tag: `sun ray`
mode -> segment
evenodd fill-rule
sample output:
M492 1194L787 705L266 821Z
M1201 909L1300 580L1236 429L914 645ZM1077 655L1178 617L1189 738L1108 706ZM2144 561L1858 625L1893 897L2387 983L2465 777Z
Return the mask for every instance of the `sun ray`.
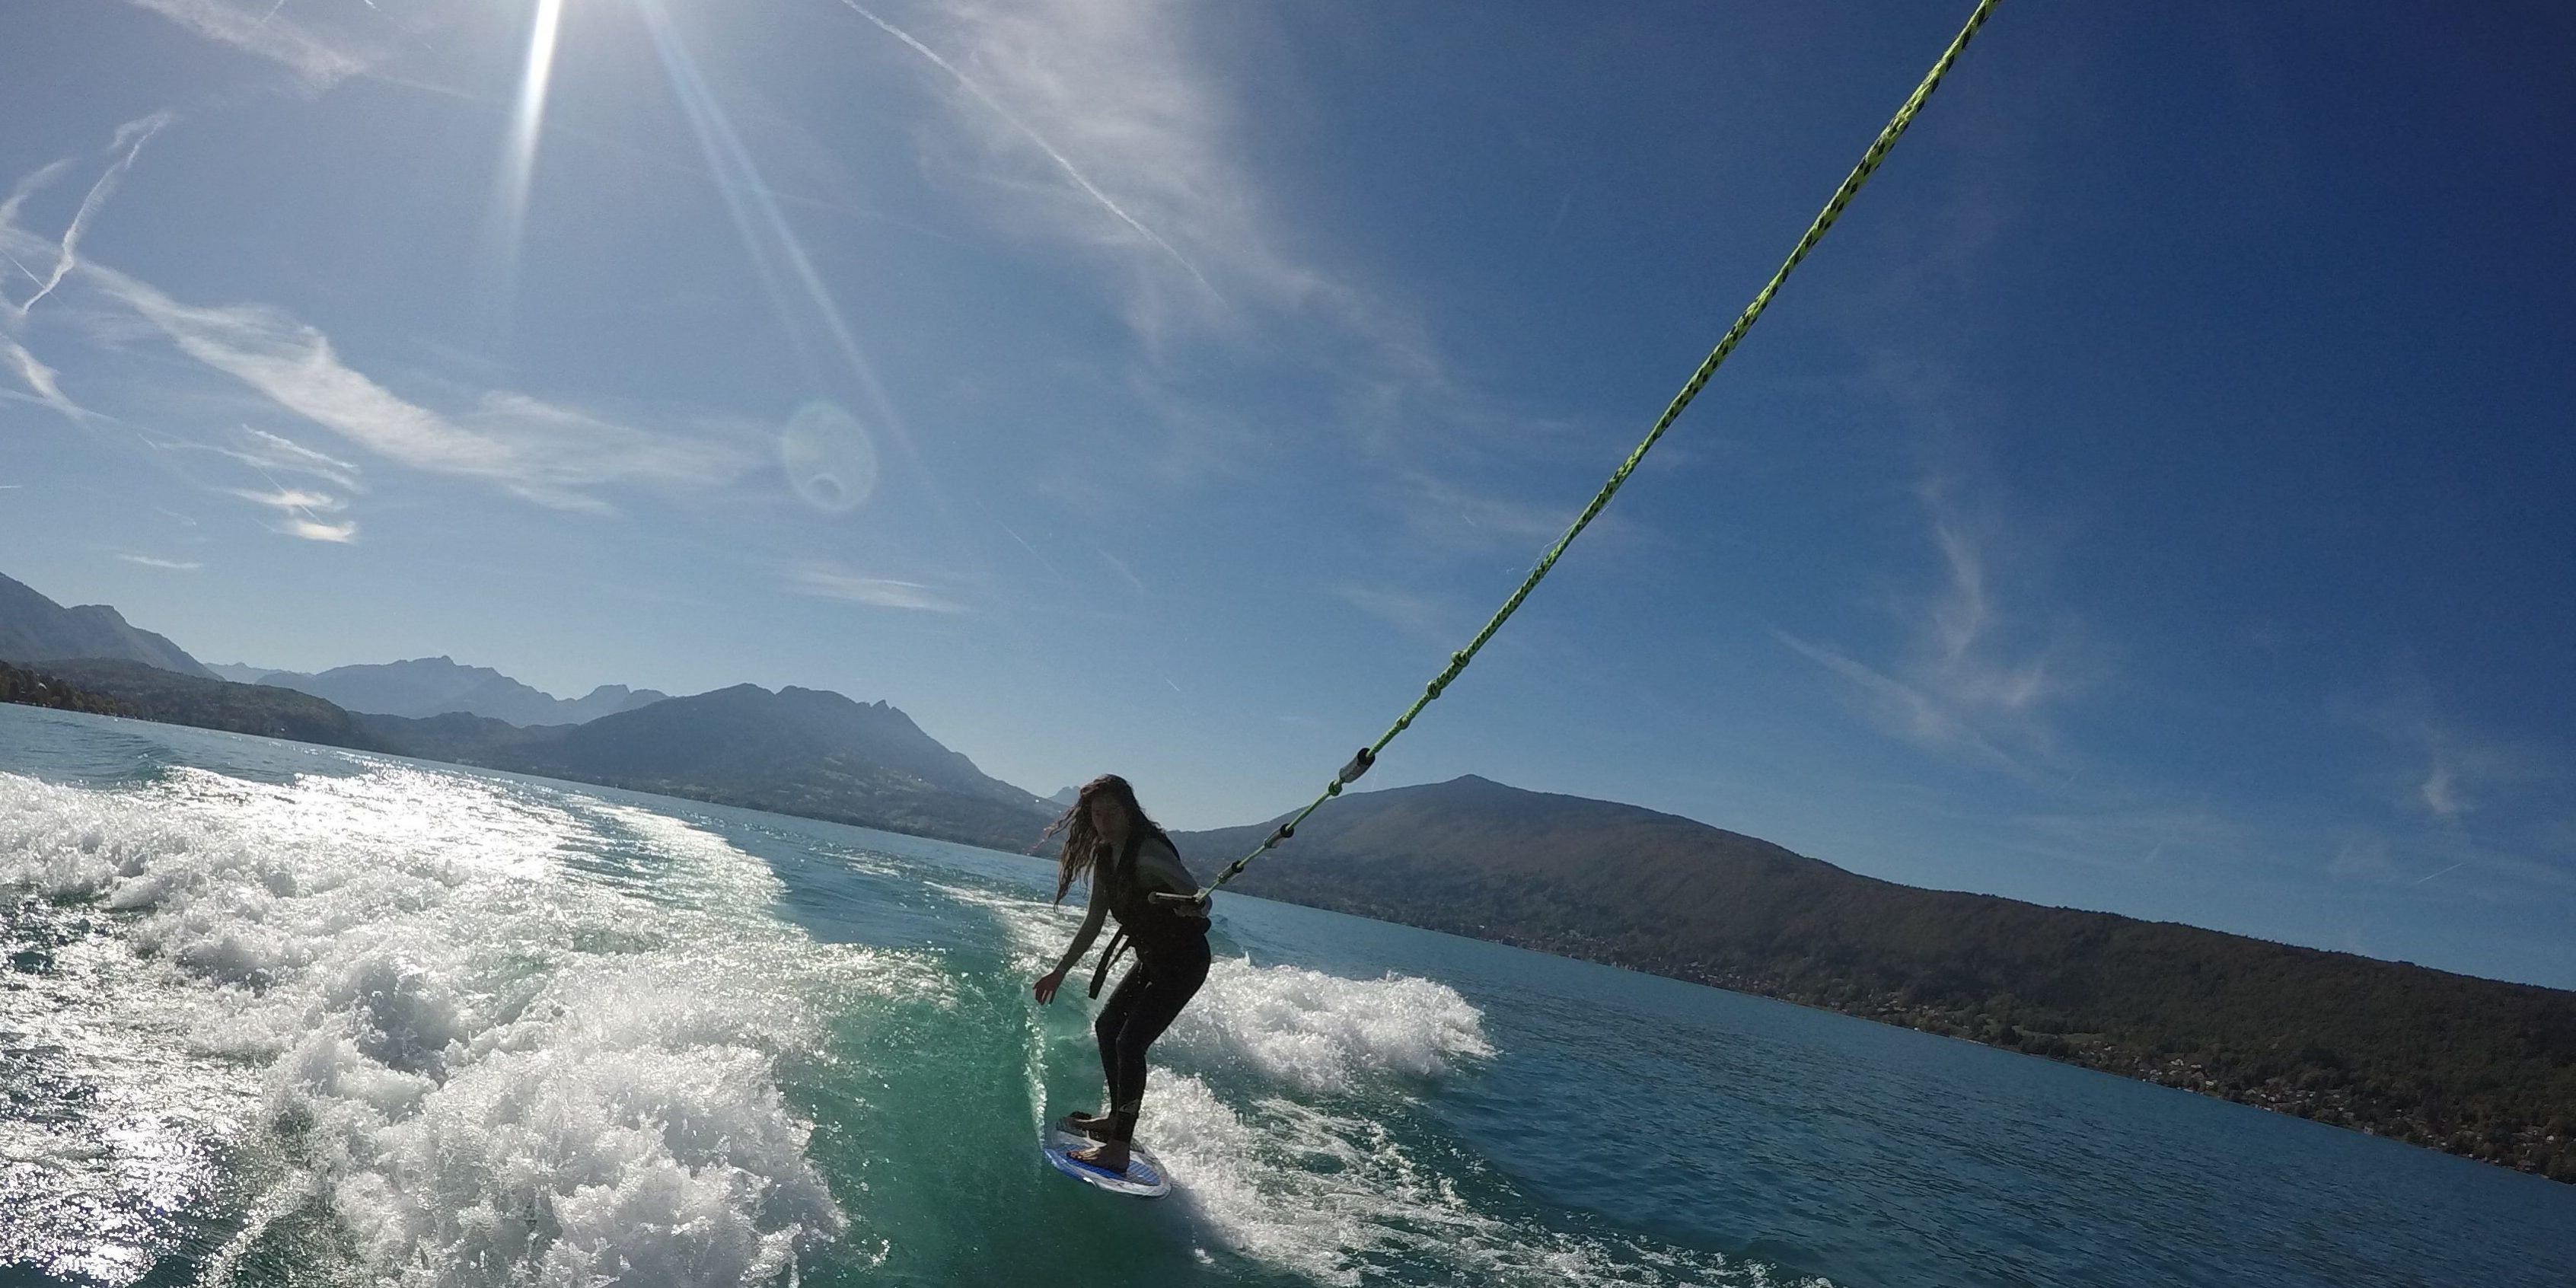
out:
M945 498L929 475L918 448L894 406L860 340L807 254L659 0L642 0L638 5L684 114L706 158L718 190L737 227L753 269L769 297L789 340L811 364L817 324L830 349L866 394L880 428L892 440L942 520L954 523Z
M505 263L515 265L523 230L565 0L536 0L522 80L512 115L500 197L501 251Z

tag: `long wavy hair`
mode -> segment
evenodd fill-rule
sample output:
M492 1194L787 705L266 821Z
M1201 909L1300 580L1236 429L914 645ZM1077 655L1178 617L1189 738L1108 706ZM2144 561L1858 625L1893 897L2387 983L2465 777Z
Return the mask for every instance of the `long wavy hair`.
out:
M1054 900L1060 903L1075 881L1090 877L1114 860L1109 844L1094 825L1090 807L1104 795L1126 811L1131 839L1149 835L1169 842L1167 832L1144 812L1129 782L1115 774L1105 774L1083 785L1074 804L1041 835L1039 847L1060 831L1064 834L1059 862L1059 883Z

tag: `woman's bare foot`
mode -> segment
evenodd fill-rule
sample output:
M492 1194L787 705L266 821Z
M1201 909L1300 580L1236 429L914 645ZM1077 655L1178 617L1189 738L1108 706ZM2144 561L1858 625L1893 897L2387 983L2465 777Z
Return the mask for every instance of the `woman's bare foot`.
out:
M1071 1152L1068 1156L1075 1161L1103 1170L1124 1175L1130 1162L1130 1150L1127 1143L1119 1141L1104 1141L1088 1148Z
M1059 1120L1058 1129L1068 1134L1081 1136L1096 1141L1108 1141L1111 1137L1112 1130L1111 1115L1074 1112Z

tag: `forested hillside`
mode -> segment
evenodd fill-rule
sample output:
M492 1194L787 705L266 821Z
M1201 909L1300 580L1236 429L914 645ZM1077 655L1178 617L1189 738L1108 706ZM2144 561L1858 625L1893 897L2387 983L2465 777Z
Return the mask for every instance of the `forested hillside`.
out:
M89 692L41 672L0 662L0 702L109 715L132 715L132 710L123 703L104 695Z
M361 730L350 713L322 699L288 689L245 684L181 674L130 660L90 658L44 662L44 672L114 700L126 709L118 713L168 723L369 750L391 750Z
M1522 791L1473 777L1437 785L1353 795L1320 813L1233 889L1694 980L2011 1048L2395 1137L2576 1182L2576 993L2505 983L2187 927L1962 893L1923 890L1863 877L1757 839L1632 806ZM1275 823L1183 836L1184 851L1204 870L1249 850Z

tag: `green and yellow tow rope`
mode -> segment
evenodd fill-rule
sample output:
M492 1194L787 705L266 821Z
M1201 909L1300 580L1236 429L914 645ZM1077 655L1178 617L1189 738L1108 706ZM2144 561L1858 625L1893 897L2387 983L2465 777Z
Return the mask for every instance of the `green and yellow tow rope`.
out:
M1999 0L1979 0L1966 22L1924 78L1874 140L1777 269L1665 409L1644 438L1612 474L1572 524L1483 627L1376 742L1358 752L1316 799L1268 835L1252 852L1233 862L1209 885L1194 895L1157 895L1161 899L1202 903L1262 854L1291 837L1299 825L1373 765L1377 757L1466 668L1481 649L1515 613L1577 537L1596 518L1759 319L1788 277L1807 257L1878 168L1987 19Z

